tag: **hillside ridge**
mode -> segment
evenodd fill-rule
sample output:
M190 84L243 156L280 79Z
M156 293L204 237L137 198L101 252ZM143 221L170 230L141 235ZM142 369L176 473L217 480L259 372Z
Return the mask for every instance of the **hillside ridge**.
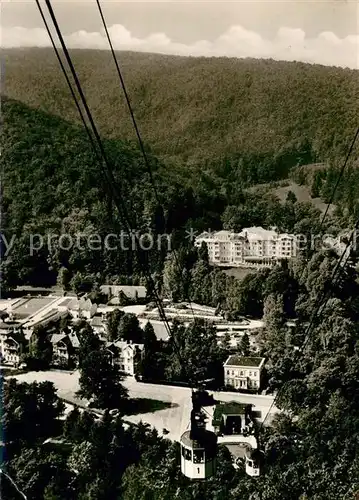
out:
M255 154L274 155L286 151L298 153L310 150L309 162L325 161L342 157L355 128L359 95L357 71L302 63L251 59L190 57L128 52L120 52L118 56L127 88L144 141L161 158L188 163L204 162L240 154ZM3 93L11 98L71 121L79 122L76 110L52 49L8 49L2 51L6 69ZM135 140L135 135L110 52L78 49L71 53L88 101L101 133L106 137Z

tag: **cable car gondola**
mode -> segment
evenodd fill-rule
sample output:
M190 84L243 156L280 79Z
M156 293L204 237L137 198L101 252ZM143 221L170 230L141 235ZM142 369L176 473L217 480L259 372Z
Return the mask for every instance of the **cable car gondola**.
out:
M204 480L214 475L216 471L217 443L217 438L216 434L205 429L205 416L201 407L201 391L192 391L192 406L190 426L190 430L185 431L182 435L180 440L181 450L181 471L183 475L192 480Z

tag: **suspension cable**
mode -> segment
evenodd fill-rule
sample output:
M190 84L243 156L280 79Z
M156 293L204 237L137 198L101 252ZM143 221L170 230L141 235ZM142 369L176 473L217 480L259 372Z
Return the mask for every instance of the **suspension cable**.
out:
M121 217L125 224L128 234L132 233L138 244L138 238L137 234L132 232L126 208L122 198L118 192L116 183L101 139L89 108L80 83L75 69L63 38L61 31L57 22L56 17L52 8L50 0L46 0L46 4L66 58L76 85L80 97L90 123L91 127L99 148L99 152L95 147L95 153L97 157L99 153L104 161L100 162L101 169L111 189L116 206ZM160 315L170 335L170 330L167 319L163 310L162 304L159 298L150 273L145 272L146 279L158 305ZM139 264L143 267L142 257L139 252Z

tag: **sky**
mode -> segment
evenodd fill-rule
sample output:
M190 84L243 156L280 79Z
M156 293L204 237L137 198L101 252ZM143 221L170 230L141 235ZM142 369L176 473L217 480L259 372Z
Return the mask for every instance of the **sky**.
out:
M350 0L302 0L218 1L210 2L202 0L192 1L141 1L102 0L102 6L114 47L119 50L131 50L193 56L261 57L282 60L293 60L359 69L359 2ZM52 4L59 23L69 47L108 49L106 40L95 0L53 0ZM50 42L34 0L1 0L1 47L49 46ZM41 1L46 13L45 2Z

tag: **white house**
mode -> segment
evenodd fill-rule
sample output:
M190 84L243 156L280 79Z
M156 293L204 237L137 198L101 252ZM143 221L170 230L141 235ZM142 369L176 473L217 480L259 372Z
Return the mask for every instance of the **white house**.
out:
M22 330L20 322L10 321L5 322L0 322L0 362L10 365L14 366L18 365L20 360L20 356L22 352L24 340L25 340L22 334Z
M225 385L231 386L237 389L241 389L259 391L261 384L261 378L265 361L265 358L259 357L246 357L238 355L230 355L224 364L224 377Z
M74 298L68 303L67 307L69 312L73 318L78 319L82 318L86 319L90 319L96 314L97 310L97 305L92 303L90 299L81 298L81 299Z
M1 362L8 365L15 366L19 364L22 351L22 346L20 342L16 338L10 334L6 336L2 335L0 339L0 354Z
M78 338L76 334L72 332L68 333L52 334L50 341L51 342L53 351L52 356L52 360L54 365L67 366L71 360L75 361L78 350L80 346Z
M90 326L93 328L94 332L101 336L104 336L106 332L107 331L105 322L103 318L98 316L94 316L90 321Z
M281 259L287 259L296 256L297 250L296 239L294 235L288 234L279 234L274 229L268 230L259 227L244 228L240 233L235 233L228 231L220 231L212 233L205 232L196 238L195 245L199 248L204 241L207 245L209 258L209 262L213 265L233 267L270 267L274 265Z
M144 348L144 344L135 344L131 341L127 341L119 340L119 341L107 343L106 347L108 352L111 357L113 363L118 366L119 370L129 375L134 376L136 372L137 365L141 358L142 352Z

